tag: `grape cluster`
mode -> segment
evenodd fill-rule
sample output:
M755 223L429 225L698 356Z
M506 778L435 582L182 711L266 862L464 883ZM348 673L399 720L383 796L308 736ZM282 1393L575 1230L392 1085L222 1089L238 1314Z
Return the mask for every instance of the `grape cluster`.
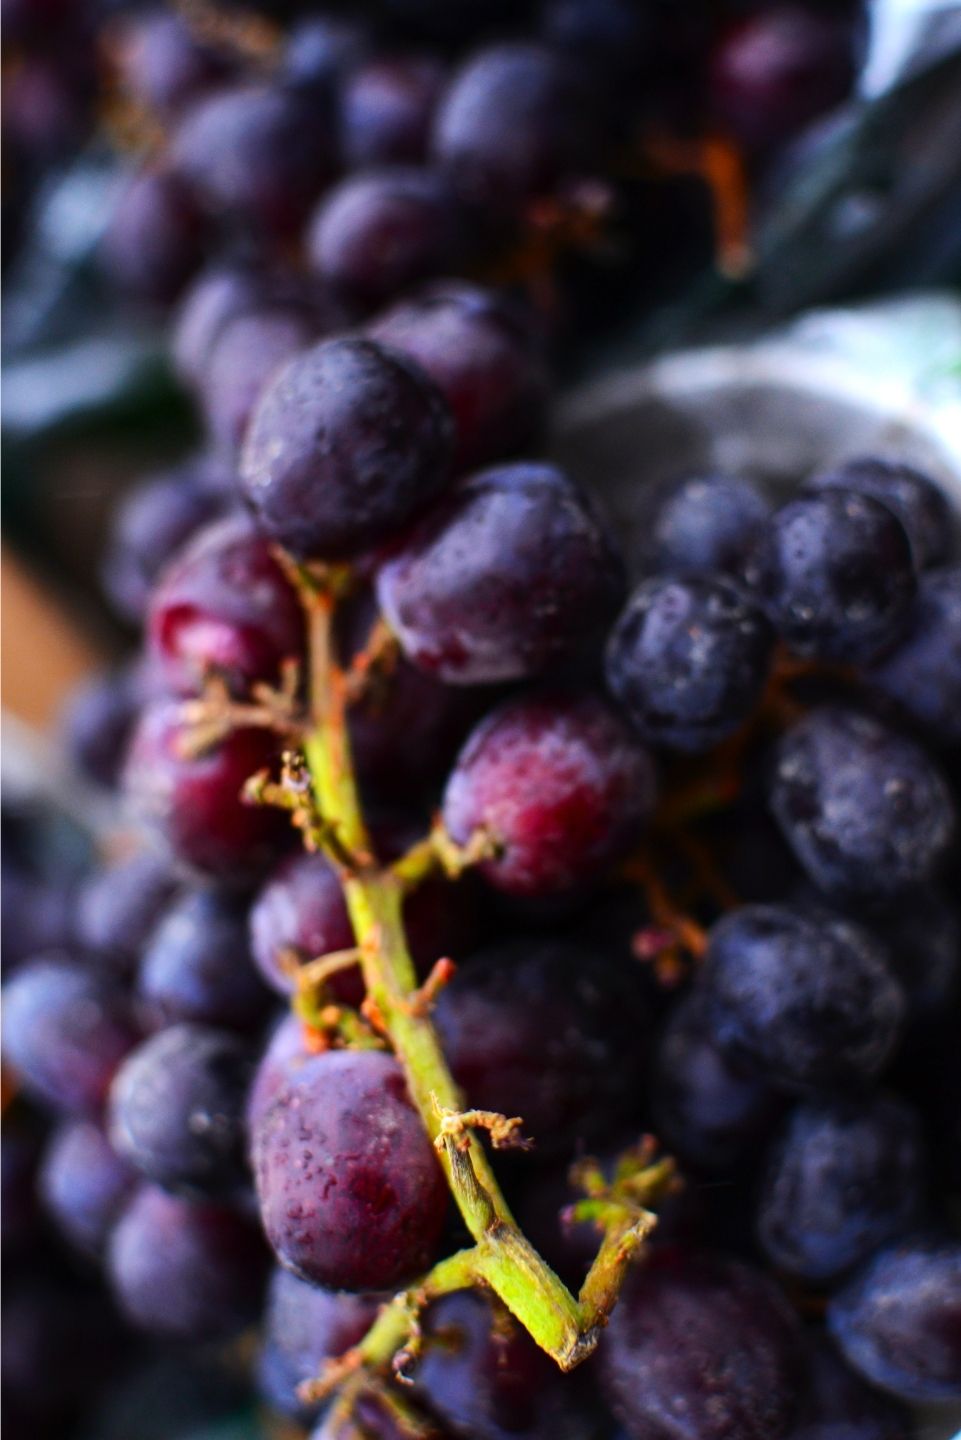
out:
M64 727L75 766L136 829L128 852L95 865L49 837L39 816L4 810L5 1052L19 1091L3 1139L4 1249L19 1252L6 1323L18 1337L3 1379L10 1414L51 1436L142 1341L225 1342L257 1326L256 1388L264 1403L322 1440L508 1440L663 1440L898 1440L913 1433L904 1402L961 1400L960 1130L961 917L949 881L958 864L961 582L947 501L933 478L893 457L858 457L774 503L754 476L685 474L654 500L642 555L623 555L598 501L544 453L546 318L477 270L519 256L539 221L556 223L604 168L671 55L694 109L729 126L756 165L851 85L863 19L857 4L688 7L577 0L514 7L393 2L380 15L303 17L261 55L242 26L201 36L175 15L131 21L117 54L123 86L168 136L114 218L107 245L114 276L155 301L181 296L169 337L174 368L199 405L207 448L126 497L105 547L104 588L144 641L125 667L75 698ZM596 1355L566 1375L525 1330L575 1302L531 1246L577 1291ZM648 1238L654 1134L668 1153ZM70 1358L51 1399L42 1360L52 1344ZM462 1260L472 1237L490 1267L481 1286Z

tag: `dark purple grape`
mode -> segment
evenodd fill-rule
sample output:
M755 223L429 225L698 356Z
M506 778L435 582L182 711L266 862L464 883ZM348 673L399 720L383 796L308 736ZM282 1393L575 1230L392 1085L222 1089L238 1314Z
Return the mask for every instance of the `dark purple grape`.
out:
M377 574L377 594L382 611L408 657L417 667L449 684L489 684L537 676L595 647L623 599L623 574L618 559L597 517L569 478L554 466L517 463L480 472L461 482L445 500L437 504Z
M60 727L64 747L73 766L84 780L111 791L118 782L126 747L144 696L144 686L139 668L129 666L121 669L99 672L72 688L61 716Z
M926 1033L940 1024L948 1013L961 988L961 916L956 905L938 891L929 887L897 896L893 901L864 911L859 917L862 923L875 933L888 952L892 968L904 991L907 1002L908 1039L921 1044Z
M310 13L297 21L287 34L282 61L282 76L290 87L319 91L323 96L331 93L338 79L364 60L371 46L373 36L368 22L363 16L355 18L344 15Z
M246 1119L248 1135L253 1136L257 1131L263 1117L284 1085L311 1057L305 1039L305 1025L296 1014L288 1013L277 1023L255 1070L247 1100Z
M809 1337L806 1379L799 1418L790 1434L790 1440L907 1440L910 1433L908 1417L896 1401L869 1386L845 1364L830 1341L818 1335Z
M260 303L263 297L264 275L250 265L220 263L202 272L187 289L175 314L170 343L172 362L179 377L186 385L199 386L205 376L210 353L220 330L231 319Z
M871 1097L802 1104L793 1111L767 1160L758 1205L758 1233L762 1250L774 1267L811 1283L834 1282L886 1242L908 1231L919 1218L923 1202L925 1161L918 1117L904 1102L884 1094Z
M653 762L612 710L595 695L558 693L522 697L499 708L472 732L448 780L443 806L443 819L453 840L465 845L478 830L484 830L500 850L478 868L494 887L517 896L547 897L587 887L627 850L653 811L656 784Z
M283 1269L274 1269L269 1287L263 1325L263 1343L259 1371L261 1393L273 1407L294 1418L304 1419L305 1410L295 1393L299 1383L317 1376L328 1359L337 1358L361 1340L375 1319L379 1306L378 1300L364 1296L334 1292L306 1283Z
M823 706L809 712L785 734L778 745L768 801L787 841L814 883L825 892L883 899L931 880L944 860L956 830L956 810L945 776L917 744L868 714L839 706Z
M278 303L271 306L265 304L240 314L224 323L210 349L207 368L199 386L201 403L208 430L213 440L225 454L238 455L255 407L268 384L284 365L317 340L321 333L315 315L306 307Z
M235 1211L220 1206L198 1204L145 1185L134 1196L111 1235L108 1258L109 1277L119 1305L133 1325L172 1338L195 1341L227 1338L253 1322L259 1313L267 1262L262 1239L255 1225Z
M44 1132L35 1115L19 1104L6 1109L0 1134L0 1222L4 1265L11 1259L22 1262L41 1233L37 1197L37 1174L44 1146Z
M369 307L381 304L417 283L458 268L467 250L467 235L457 196L443 174L425 167L395 166L359 172L344 179L323 198L310 225L307 241L309 260L314 270L340 294L359 305Z
M80 886L76 904L76 932L81 944L94 956L106 962L113 974L130 974L137 962L142 950L175 892L176 881L166 858L144 849L127 859L93 872Z
M459 1436L491 1440L580 1440L593 1431L582 1404L578 1379L565 1377L517 1324L496 1315L489 1301L480 1294L465 1290L446 1296L432 1304L423 1318L423 1347L413 1371L415 1394Z
M176 118L186 106L230 78L235 68L225 50L219 49L199 36L181 14L165 10L154 10L140 15L124 29L118 48L121 83L132 99L166 122Z
M136 1182L135 1174L113 1149L99 1124L86 1120L74 1120L63 1124L51 1139L45 1155L39 1183L44 1205L61 1231L78 1249L95 1256L103 1254L109 1234Z
M545 38L579 65L590 63L598 68L603 83L609 83L610 73L636 72L650 61L656 32L655 6L637 4L635 0L544 0L541 9L540 27Z
M678 1003L662 1032L656 1054L650 1096L655 1131L666 1148L680 1160L702 1171L732 1171L745 1156L752 1154L770 1130L782 1108L779 1096L756 1074L738 1067L720 1050L714 1040L704 995L698 990Z
M244 695L255 681L278 682L284 660L300 660L303 648L303 613L297 595L272 554L270 544L246 516L233 515L206 527L168 564L149 602L145 623L150 657L169 692L194 694L211 672L221 675L235 692Z
M851 460L834 469L815 475L808 483L816 491L839 488L868 496L885 505L900 520L911 543L916 568L920 570L949 561L953 552L954 523L947 497L936 482L925 473L905 463L874 457L864 457Z
M379 55L362 62L347 75L341 85L339 108L341 145L345 161L350 169L394 163L417 163L425 158L433 116L447 77L446 67L434 55L424 54Z
M157 702L145 708L133 738L124 771L124 788L135 812L161 835L178 862L230 884L239 884L261 872L276 852L286 832L286 822L278 812L268 807L245 803L241 793L247 778L270 765L276 754L275 738L263 730L237 730L209 751L190 757L182 748L188 737L181 719L181 706L174 702Z
M721 576L664 577L644 581L634 592L611 635L606 652L606 681L642 740L689 752L709 749L738 730L758 704L769 671L775 635L761 608L740 587Z
M247 932L247 902L234 896L211 890L193 890L176 900L165 912L144 950L137 982L137 994L150 1023L157 1026L182 1021L198 1022L244 1031L259 1029L270 1009L270 997L260 981L251 958Z
M506 457L538 439L544 427L548 390L548 374L543 351L529 318L500 294L465 282L442 282L391 308L369 326L370 335L415 360L438 386L452 410L456 431L454 469L459 472Z
M721 473L708 473L685 478L673 484L661 497L650 518L651 534L645 559L657 573L711 575L717 572L737 577L771 513L770 504L754 484L743 477Z
M433 154L467 199L493 215L513 216L533 198L552 191L566 177L596 163L597 124L590 97L576 66L547 48L526 41L494 45L474 52L454 77L439 106L433 132Z
M872 497L841 489L829 489L800 495L777 511L762 533L744 567L744 575L780 635L796 653L831 660L867 663L892 646L905 629L916 590L910 543L902 525L890 510Z
M784 143L821 114L841 104L852 92L859 68L864 40L860 16L855 6L826 7L781 0L774 4L755 6L744 17L733 19L716 43L708 65L708 94L713 113L743 144L764 152Z
M878 1254L831 1301L828 1310L828 1326L850 1365L870 1382L903 1398L920 1401L961 1399L961 1246L951 1238L924 1237L909 1239Z
M258 1117L253 1137L253 1152L262 1219L267 1236L283 1264L300 1277L331 1288L356 1291L393 1289L428 1269L439 1241L447 1209L447 1187L438 1159L408 1095L399 1063L382 1052L341 1050L313 1056L283 1078L268 1108Z
M114 1148L145 1178L165 1188L212 1195L229 1194L240 1186L245 1176L244 1108L251 1074L251 1058L243 1041L228 1032L199 1024L177 1023L142 1042L127 1058L114 1077L109 1097L110 1137Z
M53 1108L71 1113L96 1111L104 1100L115 1070L137 1040L124 997L115 986L62 956L33 960L4 985L3 1038L6 1058L28 1092Z
M323 105L307 93L252 82L222 90L188 110L172 142L174 164L211 210L269 240L284 240L301 226L313 201L332 177L334 166L331 127Z
M788 1435L798 1404L801 1377L798 1354L800 1335L797 1323L779 1293L761 1273L729 1259L668 1247L654 1250L629 1276L600 1348L605 1391L615 1413L635 1440L759 1440L777 1440Z
M349 338L323 342L287 365L269 386L256 410L247 437L241 468L244 489L268 534L299 558L338 559L365 551L408 520L447 484L453 427L440 393L418 366L365 338Z
M471 1106L522 1117L524 1134L534 1139L538 1155L572 1151L580 1139L591 1145L638 1111L648 1055L649 1020L640 979L618 960L560 939L530 937L501 943L474 956L439 994L433 1016L451 1070Z
M102 242L101 257L111 283L136 299L164 306L174 301L202 261L206 235L205 226L190 189L176 174L162 170L145 170L132 177L117 199Z
M918 596L911 613L909 629L895 649L867 670L866 678L871 685L895 702L903 714L922 728L937 745L952 746L961 744L961 568L955 567L925 573L920 579Z
M807 913L785 906L752 905L737 909L713 926L703 974L715 1038L725 1053L754 1067L767 1082L791 1090L829 1090L862 1083L878 1074L894 1050L905 1009L904 996L877 941L860 927L827 913Z

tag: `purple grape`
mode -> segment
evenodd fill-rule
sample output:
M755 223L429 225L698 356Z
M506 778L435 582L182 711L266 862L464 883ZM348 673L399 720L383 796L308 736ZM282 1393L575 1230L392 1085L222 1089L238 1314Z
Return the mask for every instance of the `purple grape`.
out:
M412 357L438 386L452 410L456 432L454 468L459 472L506 457L538 439L544 427L548 390L548 375L544 355L528 316L496 292L463 282L442 282L391 308L367 327L372 337Z
M896 648L868 669L866 677L870 684L893 701L907 718L920 726L936 744L949 747L961 744L961 567L928 572L921 576L917 600L911 613L909 629Z
M145 708L133 738L125 767L123 786L134 811L160 834L177 860L187 867L234 885L258 875L275 854L287 830L283 817L272 808L245 803L240 793L248 777L271 765L276 753L274 737L261 730L237 730L211 750L190 758L181 750L186 738L179 703L157 702Z
M95 871L81 884L76 900L76 934L86 950L103 962L112 974L127 975L134 969L143 948L175 893L176 881L166 858L144 849L125 860Z
M864 457L851 460L836 468L814 476L808 484L815 490L843 489L868 496L886 506L900 521L911 543L916 569L921 570L946 562L952 555L954 525L949 504L943 491L927 474L905 463L874 457Z
M138 668L126 667L118 670L99 672L71 689L60 723L63 744L73 766L85 780L107 790L114 789L118 781L124 754L143 696L142 678Z
M223 677L237 694L244 695L257 680L277 684L284 660L300 660L303 648L303 614L297 595L272 554L270 544L246 516L235 515L205 526L165 569L149 603L146 618L148 653L169 692L195 694L211 671Z
M316 317L309 308L290 304L265 304L225 321L210 349L206 372L199 384L200 398L208 430L213 440L226 455L238 455L257 402L269 383L284 365L318 339L321 333Z
M769 792L769 805L789 845L815 884L826 893L884 899L932 880L945 858L956 831L956 809L945 777L919 745L866 713L839 706L823 706L810 711L785 734L778 745Z
M235 68L225 50L219 49L199 38L182 15L164 10L154 10L141 15L123 32L119 53L122 85L132 99L166 121L174 120L186 106L228 79Z
M80 1250L95 1256L103 1254L110 1233L136 1183L135 1174L113 1149L99 1124L86 1120L74 1120L64 1123L52 1137L45 1155L39 1183L44 1205L63 1234Z
M377 593L381 609L409 659L422 670L449 684L490 684L536 676L588 650L601 639L623 596L623 574L611 544L587 502L564 473L548 465L516 464L479 472L466 480L432 510L378 572Z
M930 887L897 896L893 902L864 911L859 918L887 949L893 970L906 994L908 1037L914 1044L923 1043L926 1034L941 1023L957 997L961 986L961 916L956 905L938 891Z
M197 1204L145 1185L134 1196L114 1230L109 1244L108 1269L113 1291L122 1310L134 1326L173 1338L195 1341L229 1338L255 1320L260 1308L267 1259L257 1227L233 1210L208 1204Z
M103 1102L116 1069L137 1039L123 995L113 985L62 956L34 960L4 985L3 1036L6 1058L27 1091L49 1107L70 1113L95 1112Z
M336 292L361 306L372 307L385 302L416 283L458 268L465 254L467 237L456 194L443 175L426 167L394 166L359 172L344 179L324 197L310 225L307 243L310 263L315 271L332 285Z
M778 1440L789 1435L799 1399L799 1326L783 1300L767 1279L748 1266L716 1256L667 1247L654 1250L629 1276L600 1347L606 1397L634 1440L658 1440L669 1435L675 1440Z
M606 651L606 675L609 688L625 710L634 730L647 742L694 753L712 747L738 730L758 704L768 675L775 638L771 626L756 603L735 584L718 575L686 578L652 578L638 586L613 630Z
M263 1347L259 1371L261 1392L273 1407L296 1419L304 1419L305 1411L296 1394L297 1384L317 1376L326 1360L336 1358L360 1342L375 1319L379 1306L378 1300L364 1296L339 1293L308 1284L280 1268L274 1270L269 1286L263 1326Z
M313 1056L281 1081L268 1108L258 1116L253 1139L254 1162L264 1230L282 1263L302 1278L337 1290L389 1290L428 1269L440 1238L447 1207L447 1187L439 1162L408 1095L399 1063L383 1052L342 1050Z
M668 1150L684 1162L706 1172L729 1171L752 1152L768 1133L782 1108L778 1097L759 1076L736 1066L717 1046L712 1033L705 996L697 990L677 1004L661 1034L651 1081L651 1100L656 1134Z
M634 0L545 0L541 7L541 29L546 39L580 65L590 63L599 69L599 83L609 84L611 72L635 72L650 61L656 34L655 6L637 5Z
M765 497L749 480L720 472L684 478L673 484L661 497L651 517L651 537L646 558L656 573L710 575L718 572L737 577L770 515L771 508Z
M925 1161L918 1118L909 1106L892 1096L878 1095L872 1097L803 1104L795 1108L767 1160L758 1206L758 1232L763 1252L775 1268L814 1284L835 1281L885 1243L908 1231L920 1216L923 1199Z
M192 185L208 207L265 239L280 242L300 228L312 203L333 174L332 140L323 105L306 93L255 83L227 87L188 110L173 140L172 153L176 169Z
M638 1110L647 1060L649 1022L640 981L618 961L559 939L529 937L501 943L474 956L439 994L433 1015L451 1071L472 1106L522 1117L525 1135L534 1139L538 1155L572 1151L580 1139L591 1145Z
M448 479L453 427L440 393L423 372L401 356L365 339L350 338L323 342L288 364L268 387L253 417L240 468L246 494L268 534L299 558L340 559L364 551L404 523L444 487Z
M294 1013L288 1013L277 1023L255 1070L247 1100L246 1124L249 1137L256 1134L262 1119L285 1084L312 1056L306 1045L304 1023Z
M882 948L866 930L827 913L805 913L786 906L749 905L734 911L713 926L703 974L715 1040L730 1057L754 1067L766 1082L791 1090L832 1090L870 1080L880 1072L895 1048L905 1009L904 995L889 968Z
M462 845L483 828L500 852L480 865L481 874L496 888L517 896L548 897L587 887L625 853L652 812L655 798L655 775L652 760L603 701L592 694L555 694L524 696L501 707L475 729L460 754L445 791L442 815L451 837Z
M130 1054L113 1079L109 1097L110 1137L115 1150L145 1178L169 1190L212 1195L231 1194L245 1178L243 1117L251 1070L250 1056L242 1040L228 1032L197 1024L178 1023L146 1039Z
M318 91L323 95L329 94L339 78L364 60L371 46L372 36L368 21L363 17L354 18L337 14L319 14L311 13L298 20L289 31L283 53L282 72L285 81L292 87Z
M932 1237L911 1238L876 1255L831 1301L828 1310L828 1326L850 1365L868 1381L907 1400L961 1400L961 1247L955 1239Z
M182 1021L204 1023L242 1032L259 1028L270 1010L270 996L260 982L250 954L247 930L247 903L232 895L201 889L186 892L166 910L144 950L137 981L137 994L150 1023L160 1026Z
M807 1377L799 1419L790 1433L790 1440L906 1440L910 1433L908 1417L894 1400L867 1385L846 1365L828 1340L819 1335L809 1339Z
M901 523L883 504L869 496L842 489L829 489L797 496L774 514L745 564L743 573L778 632L795 653L831 660L867 663L891 647L905 630L916 588L910 543Z
M44 1133L35 1116L18 1104L7 1107L0 1136L0 1225L2 1229L2 1249L5 1265L11 1257L21 1262L41 1235L37 1198L37 1174L43 1150Z
M144 170L130 179L116 203L102 242L102 261L112 284L137 299L162 306L173 302L201 263L206 236L205 226L189 187L175 174L162 170Z
M264 277L261 272L249 265L219 263L200 274L186 290L174 318L171 339L172 362L179 377L188 386L197 386L203 381L212 346L223 326L238 315L260 303L263 297Z
M447 78L446 68L435 56L424 54L377 55L361 62L342 80L339 107L341 144L345 160L350 169L394 163L417 163L425 158L433 115Z

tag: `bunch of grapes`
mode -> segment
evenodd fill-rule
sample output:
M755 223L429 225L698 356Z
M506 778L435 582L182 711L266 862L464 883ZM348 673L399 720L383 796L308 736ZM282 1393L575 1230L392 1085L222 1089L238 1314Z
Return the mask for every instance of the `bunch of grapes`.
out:
M273 40L226 22L203 36L176 15L138 21L125 53L125 81L167 135L115 218L109 253L126 283L165 302L186 283L214 232L228 251L188 290L172 323L171 354L206 426L204 450L124 500L105 548L104 587L144 640L126 668L95 681L73 700L65 734L76 765L138 829L135 848L90 870L11 809L4 813L4 1050L17 1093L3 1139L4 1252L15 1257L7 1292L6 1418L33 1436L55 1435L145 1344L218 1347L256 1331L255 1384L264 1405L320 1440L837 1440L899 1440L912 1434L907 1404L961 1400L960 914L949 882L958 865L961 729L961 581L948 502L934 479L892 455L854 458L775 504L756 476L687 475L650 497L642 550L623 554L599 503L542 448L549 390L544 309L473 267L527 255L535 231L568 222L670 53L691 67L690 93L762 161L850 83L860 13L850 6L731 6L723 21L659 6L556 0L488 44L489 6L395 3L379 18L310 17Z

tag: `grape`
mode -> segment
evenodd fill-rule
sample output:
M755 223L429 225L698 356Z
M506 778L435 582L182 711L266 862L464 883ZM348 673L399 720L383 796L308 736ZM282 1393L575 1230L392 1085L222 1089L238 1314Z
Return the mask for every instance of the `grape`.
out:
M685 751L707 750L735 732L744 723L758 702L769 670L775 634L759 607L736 585L719 576L680 578L665 577L648 580L636 589L612 633L605 655L608 686L623 706L635 731L646 741Z
M304 91L293 91L254 83L228 87L194 105L186 114L172 142L173 163L211 209L268 240L281 241L295 232L303 222L311 204L333 175L332 138L324 107Z
M657 573L703 575L719 572L737 577L770 516L770 505L758 489L743 477L722 473L710 473L685 478L673 484L661 497L651 517L651 539L648 546L648 562Z
M541 9L541 28L546 38L579 65L592 64L599 69L598 84L610 84L610 72L634 72L651 59L654 36L653 6L636 5L635 0L546 0Z
M60 727L63 745L73 766L85 780L106 790L114 789L118 781L124 753L142 699L143 682L138 668L126 667L116 670L96 673L72 689L61 716Z
M304 1023L294 1013L287 1013L275 1027L256 1068L247 1101L246 1120L248 1134L252 1136L257 1133L261 1120L288 1079L292 1077L309 1058L310 1053L306 1047Z
M869 669L866 677L871 685L895 702L904 714L923 728L936 743L947 747L961 744L961 567L928 572L921 577L918 597L911 614L909 630L896 648Z
M346 163L352 169L389 163L417 163L425 158L433 115L446 79L446 67L433 56L426 54L377 55L357 65L342 81L339 110L341 143Z
M755 1074L745 1072L723 1054L714 1041L705 996L697 990L677 1004L660 1036L651 1083L651 1099L656 1133L670 1152L695 1168L710 1172L731 1170L765 1138L780 1111L778 1096Z
M200 384L200 398L209 434L225 454L238 455L255 406L268 383L280 369L319 337L315 318L307 308L277 305L270 307L265 305L226 320L210 350L207 371Z
M288 364L268 387L254 414L242 459L241 474L246 494L268 534L300 558L339 559L365 550L403 523L441 490L448 479L452 425L441 396L431 381L412 363L367 339L347 338L323 342Z
M471 1106L522 1117L525 1136L533 1137L538 1155L572 1150L580 1138L591 1144L638 1109L648 1051L649 1022L640 981L616 960L561 939L532 937L503 942L472 957L438 996L433 1016L450 1069Z
M34 960L4 985L3 1040L7 1058L26 1090L48 1106L71 1113L93 1112L102 1104L115 1070L137 1039L123 995L114 986L62 956Z
M788 1434L798 1404L798 1325L779 1294L761 1274L742 1264L713 1255L689 1253L671 1246L651 1252L645 1263L630 1273L601 1345L600 1359L607 1398L634 1440L650 1440L669 1435L678 1440L775 1440Z
M4 853L2 864L2 911L3 965L8 976L21 962L45 951L59 949L74 943L74 892L61 883L36 874L14 862Z
M381 609L411 662L449 684L487 684L536 676L595 645L613 617L624 592L621 566L595 514L567 476L552 466L519 463L483 471L468 478L435 507L379 571L376 588Z
M923 1195L924 1156L918 1119L910 1107L888 1095L798 1105L768 1158L758 1206L758 1232L762 1249L774 1267L813 1283L833 1282L889 1240L907 1231L920 1215Z
M413 1374L416 1395L458 1435L474 1437L478 1440L579 1440L593 1431L580 1402L578 1380L563 1375L519 1328L501 1318L500 1325L489 1302L479 1294L460 1290L437 1301L430 1307L423 1318L424 1345Z
M243 1031L258 1029L269 1011L270 1000L257 975L250 954L247 933L247 904L233 895L200 889L187 892L167 909L144 950L137 982L137 993L146 1014L153 1024L162 1025L182 1021L205 1023Z
M479 866L481 873L496 888L517 896L547 897L586 887L625 852L654 809L655 775L651 759L602 700L590 694L537 694L508 702L476 727L460 754L445 791L442 816L452 838L463 845L479 830L484 828L500 851Z
M110 1232L135 1184L134 1173L113 1149L99 1124L86 1120L74 1120L63 1123L51 1140L45 1155L39 1183L44 1205L64 1235L79 1249L95 1256L103 1253Z
M860 918L887 948L892 967L905 993L908 1008L907 1015L912 1040L917 1041L933 1026L938 1025L949 1011L961 984L961 918L955 905L932 887L897 895L895 902L865 912Z
M78 939L87 950L104 962L113 974L129 974L175 891L176 881L165 858L145 849L122 861L93 872L82 884L77 895L76 928Z
M103 582L108 596L121 616L136 625L142 621L156 580L171 557L205 523L214 519L224 508L223 499L202 486L195 477L194 466L188 465L147 479L126 492L111 516L111 533L102 567Z
M187 385L198 386L204 379L212 347L223 326L238 315L260 303L264 297L265 276L251 265L219 263L201 273L186 290L175 315L171 338L172 361L179 378Z
M841 489L827 489L798 496L777 511L766 527L744 567L745 576L781 636L797 654L856 663L868 662L893 645L905 628L916 587L910 544L902 525L889 509L869 496Z
M841 1359L829 1341L819 1337L809 1339L807 1379L799 1420L790 1433L790 1440L905 1440L910 1433L906 1416L896 1402L865 1384Z
M955 806L944 775L917 744L866 713L839 706L823 706L809 712L782 737L777 750L768 801L787 841L814 883L825 892L883 898L931 880L945 857L956 828Z
M383 1052L342 1050L318 1054L284 1077L265 1113L259 1115L253 1138L254 1161L264 1229L282 1264L302 1278L339 1290L385 1290L397 1287L430 1268L446 1214L447 1188L438 1160L408 1095L398 1062Z
M245 803L240 795L247 778L270 765L277 747L270 733L251 729L235 731L215 747L196 757L185 755L180 748L187 737L180 716L180 706L173 702L157 702L145 708L133 738L124 771L124 788L135 812L157 830L178 860L187 866L231 884L238 884L260 872L276 852L286 827L283 818L273 809Z
M346 1406L338 1404L331 1407L316 1428L311 1431L309 1440L372 1440L407 1440L411 1434L409 1413L402 1418L390 1403L390 1395L373 1388L361 1392L350 1399ZM450 1432L442 1429L434 1417L418 1414L416 1418L417 1434L423 1440L451 1440Z
M949 560L952 552L953 521L949 504L942 490L927 474L905 463L871 456L853 459L836 468L814 476L808 484L815 490L829 490L838 488L868 496L885 505L901 522L910 540L916 568L922 570Z
M333 14L310 14L294 23L287 36L283 54L282 75L290 87L317 91L326 96L339 78L364 60L371 44L372 37L367 19Z
M458 267L466 249L466 234L456 195L443 175L426 167L394 166L359 172L344 179L324 197L312 221L307 240L310 263L317 273L331 283L335 291L360 305L374 307L416 283Z
M187 105L229 78L233 69L226 52L200 39L181 15L163 10L156 10L140 16L123 31L119 51L122 86L134 100L167 122L174 119Z
M43 1149L44 1135L34 1116L18 1105L7 1107L0 1137L0 1225L2 1229L2 1248L5 1265L10 1257L21 1260L28 1255L33 1244L39 1237L40 1229L36 1190L37 1172Z
M877 942L862 928L826 913L810 915L786 906L749 905L736 910L713 926L703 976L715 1038L726 1054L758 1068L767 1082L791 1090L831 1089L862 1082L878 1074L892 1054L905 1011L904 997Z
M456 434L454 468L458 472L503 458L537 440L544 427L549 379L544 357L528 316L497 293L465 282L439 282L412 298L399 303L372 322L368 329L372 337L408 355L422 367L439 388L452 410Z
M294 1418L303 1418L304 1408L295 1394L298 1383L317 1376L326 1360L338 1357L361 1340L376 1317L380 1302L369 1297L331 1292L306 1283L284 1270L275 1268L270 1282L264 1321L260 1374L261 1389L271 1405Z
M243 1122L244 1107L251 1071L250 1057L243 1042L228 1032L197 1024L177 1023L142 1042L119 1069L110 1088L110 1138L117 1151L147 1179L165 1188L213 1195L228 1194L242 1183L245 1174Z
M908 1400L961 1399L961 1247L956 1240L929 1236L908 1239L877 1254L831 1301L828 1310L828 1326L849 1363L870 1382Z
M259 1311L267 1260L256 1226L236 1212L220 1206L197 1204L145 1185L134 1195L110 1238L108 1259L109 1277L119 1305L134 1325L161 1335L195 1341L227 1338L254 1321Z
M583 170L592 160L598 129L588 93L582 85L577 68L545 47L530 43L517 42L493 45L475 52L455 75L440 104L435 120L432 145L434 157L470 201L489 216L512 216L534 197L551 191L569 175Z
M784 143L822 113L842 103L852 92L861 57L863 36L860 20L854 21L855 8L841 6L835 14L830 8L779 0L732 21L720 37L710 58L707 84L710 103L717 118L744 144L764 152Z
M206 229L191 192L176 174L163 170L144 170L129 179L113 209L102 243L102 262L112 283L136 299L163 306L173 302L202 261Z
M205 527L168 565L150 600L146 620L149 654L168 690L184 694L196 693L210 671L222 676L235 692L243 696L254 681L278 682L284 660L299 660L303 649L303 613L296 594L274 558L268 543L246 516L235 515Z

